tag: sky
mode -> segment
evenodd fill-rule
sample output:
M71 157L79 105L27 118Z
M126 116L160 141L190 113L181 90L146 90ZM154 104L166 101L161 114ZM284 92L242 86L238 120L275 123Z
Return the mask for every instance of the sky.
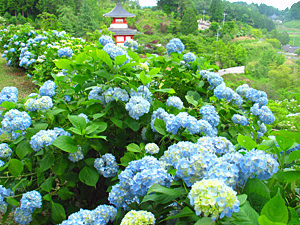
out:
M288 7L290 8L293 4L299 1L300 0L243 0L243 1L248 3L249 4L253 2L254 3L260 4L263 3L267 5L269 5L277 8L281 10L283 10ZM141 6L155 6L156 4L156 0L139 0ZM229 0L227 1L233 2L242 1L240 0Z

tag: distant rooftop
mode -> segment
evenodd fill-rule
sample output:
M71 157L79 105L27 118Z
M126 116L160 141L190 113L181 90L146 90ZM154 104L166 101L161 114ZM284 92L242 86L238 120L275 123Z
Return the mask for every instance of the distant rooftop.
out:
M134 17L137 15L128 12L122 7L120 2L118 3L117 3L116 7L111 11L108 13L102 15L105 17L110 17L119 18L130 17Z
M121 29L123 28L109 28L107 29L115 34L113 35L135 35L137 31L138 30L128 28L124 29L125 28Z

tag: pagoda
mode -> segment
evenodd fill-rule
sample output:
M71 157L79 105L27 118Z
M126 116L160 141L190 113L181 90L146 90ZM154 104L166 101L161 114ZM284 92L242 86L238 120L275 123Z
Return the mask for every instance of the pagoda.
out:
M108 30L114 33L113 35L118 46L124 46L124 42L127 40L133 40L133 36L136 34L136 30L128 28L128 25L125 19L127 17L135 17L135 14L130 13L128 12L122 7L120 1L111 12L102 15L105 17L110 17L114 18Z

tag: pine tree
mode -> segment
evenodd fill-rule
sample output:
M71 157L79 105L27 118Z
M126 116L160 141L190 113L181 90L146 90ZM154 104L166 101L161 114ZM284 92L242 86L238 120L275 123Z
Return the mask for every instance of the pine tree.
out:
M223 13L224 13L222 0L212 0L210 7L211 20L214 21L221 21L223 17Z
M79 10L78 19L78 23L76 27L76 35L81 36L85 35L87 31L94 31L96 28L97 27L95 22L93 18L93 9L91 3L90 5L88 0L83 0L81 6Z
M180 28L181 33L184 34L189 34L194 33L198 30L198 26L195 12L192 8L188 8L183 11L183 16Z

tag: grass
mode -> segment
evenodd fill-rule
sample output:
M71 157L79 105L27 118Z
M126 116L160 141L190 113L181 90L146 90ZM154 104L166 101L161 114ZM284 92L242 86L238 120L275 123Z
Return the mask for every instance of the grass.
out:
M30 79L26 77L24 70L20 68L8 67L6 66L6 62L5 60L1 58L0 61L0 90L5 87L8 86L14 86L18 88L19 92L19 98L23 98L27 96L31 93L35 91L37 88L31 81Z

